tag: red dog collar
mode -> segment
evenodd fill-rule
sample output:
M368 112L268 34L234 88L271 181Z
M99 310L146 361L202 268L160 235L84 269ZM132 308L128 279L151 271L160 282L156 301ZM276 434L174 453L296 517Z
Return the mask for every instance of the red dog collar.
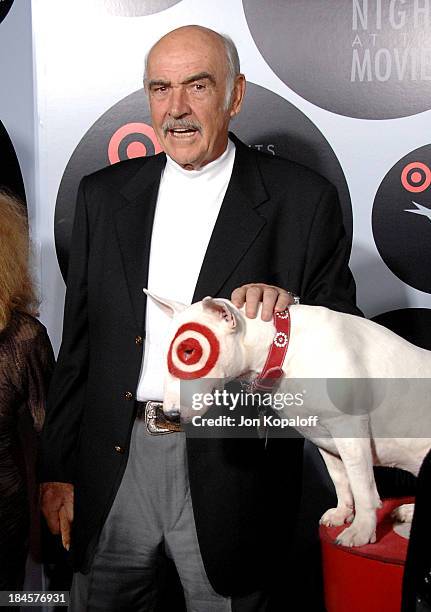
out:
M255 378L251 385L252 390L263 390L270 391L278 380L283 376L283 372L282 368L288 348L290 336L290 314L287 307L284 311L275 313L273 319L276 330L273 340L271 344L267 358L261 373Z

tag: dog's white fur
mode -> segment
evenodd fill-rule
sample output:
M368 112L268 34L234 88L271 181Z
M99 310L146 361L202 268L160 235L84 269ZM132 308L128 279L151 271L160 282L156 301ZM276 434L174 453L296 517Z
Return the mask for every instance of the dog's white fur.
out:
M431 352L414 346L380 325L366 319L316 306L295 305L290 307L291 325L290 342L283 369L289 385L288 390L293 393L304 390L304 378L324 380L326 395L317 389L308 396L302 407L283 407L280 417L302 416L319 415L318 427L300 428L301 433L318 446L335 486L338 506L324 513L320 522L326 525L352 524L338 536L337 543L346 546L358 546L375 541L376 510L381 504L373 476L372 465L399 467L416 475L431 444L431 438L419 437L429 435L429 428L423 434L423 425L430 420L429 396L417 396L420 385L411 385L407 379L431 379ZM146 293L173 318L173 335L179 326L192 320L207 325L216 335L220 343L220 357L208 377L209 388L200 386L201 391L212 391L215 379L231 380L247 372L261 372L275 332L273 322L263 322L259 315L254 319L248 318L228 300L207 298L189 307ZM164 395L164 410L167 415L180 412L182 419L188 420L206 410L195 411L190 405L180 405L180 381L167 372ZM328 396L327 379L346 379L350 381L335 403ZM410 521L414 509L409 505L400 507L396 513L397 520ZM368 379L364 395L364 386L356 387L354 379ZM386 387L378 379L390 379ZM361 401L367 404L361 411Z

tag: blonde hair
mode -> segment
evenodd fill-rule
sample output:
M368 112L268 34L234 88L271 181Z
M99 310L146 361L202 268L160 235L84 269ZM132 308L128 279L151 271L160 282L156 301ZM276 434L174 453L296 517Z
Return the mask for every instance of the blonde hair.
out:
M0 330L4 329L9 323L12 312L16 310L34 315L37 314L37 302L29 267L29 242L27 218L24 206L20 201L4 190L0 190Z

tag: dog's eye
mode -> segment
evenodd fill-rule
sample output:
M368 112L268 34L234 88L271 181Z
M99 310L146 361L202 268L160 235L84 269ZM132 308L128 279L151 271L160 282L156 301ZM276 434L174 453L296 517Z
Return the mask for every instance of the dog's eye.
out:
M189 359L195 351L196 350L192 348L190 349L186 349L183 351L183 355L185 360Z

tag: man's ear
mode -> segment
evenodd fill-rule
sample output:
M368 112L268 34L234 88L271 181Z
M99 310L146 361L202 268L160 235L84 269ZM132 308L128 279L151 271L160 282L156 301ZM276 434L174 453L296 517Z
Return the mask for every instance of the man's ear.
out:
M144 288L143 290L146 295L166 314L171 318L176 314L183 312L187 307L187 306L179 302L178 302L157 296Z
M209 311L220 319L225 321L230 329L234 330L237 326L237 317L236 313L237 309L230 301L221 298L217 298L205 297L202 302L204 310Z
M241 74L236 75L230 104L230 117L232 118L239 114L241 109L245 93L246 88L246 84L245 75Z

